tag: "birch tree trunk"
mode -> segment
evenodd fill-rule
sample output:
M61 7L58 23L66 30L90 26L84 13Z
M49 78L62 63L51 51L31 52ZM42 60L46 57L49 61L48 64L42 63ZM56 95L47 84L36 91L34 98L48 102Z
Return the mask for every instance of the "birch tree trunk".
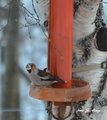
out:
M74 67L82 66L85 65L89 65L100 64L107 59L107 55L106 50L104 51L98 48L96 44L100 44L98 42L98 36L102 36L99 42L104 44L104 42L106 38L103 37L103 33L105 34L104 28L101 23L103 22L100 20L99 19L103 16L97 16L99 11L99 9L101 13L101 9L100 0L88 0L86 1L81 3L81 4L75 14L74 19L74 36L73 63ZM77 103L76 106L77 107L76 109L74 104L74 111L73 118L71 119L82 120L92 120L90 119L97 120L105 120L106 118L106 112L102 110L105 109L106 103L106 99L103 94L103 93L105 90L106 89L104 84L106 84L106 71L103 69L99 68L95 70L92 70L94 69L87 71L74 73L74 77L79 77L83 80L85 80L89 82L91 86L92 94L93 96L89 100L82 102ZM102 33L98 31L101 31L102 28L103 30L102 29L103 32ZM95 19L97 19L97 23L96 24ZM95 18L98 17L100 18Z
M18 62L18 52L19 46L18 32L19 34L18 28L19 12L19 1L15 0L11 2L10 3L9 10L8 23L7 30L5 36L6 44L7 44L6 48L5 57L5 65L6 69L3 82L3 101L3 106L2 104L3 109L19 109L19 104L20 106L19 99L19 85L18 70L18 66L17 68ZM18 112L4 112L2 118L2 120L20 120L20 113Z

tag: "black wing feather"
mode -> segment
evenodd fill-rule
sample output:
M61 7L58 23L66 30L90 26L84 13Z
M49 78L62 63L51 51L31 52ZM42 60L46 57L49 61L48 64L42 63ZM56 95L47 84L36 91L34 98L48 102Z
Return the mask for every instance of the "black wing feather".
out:
M40 70L39 69L37 74L41 77L44 77L48 74L44 71Z
M63 80L58 77L54 76L53 76L45 71L41 70L40 71L39 69L37 74L41 77L44 77L49 76L49 78L47 79L43 79L43 78L40 80L45 81L54 81L65 82Z

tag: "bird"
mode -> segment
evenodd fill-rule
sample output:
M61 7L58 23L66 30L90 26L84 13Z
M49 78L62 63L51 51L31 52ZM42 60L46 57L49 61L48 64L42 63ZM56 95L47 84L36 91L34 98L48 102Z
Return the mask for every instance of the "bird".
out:
M54 84L55 83L65 83L65 81L56 76L51 75L48 71L47 68L46 68L42 70L38 69L35 64L31 63L29 63L26 65L26 69L28 73L29 77L31 81L32 86L33 85L44 86L50 86Z

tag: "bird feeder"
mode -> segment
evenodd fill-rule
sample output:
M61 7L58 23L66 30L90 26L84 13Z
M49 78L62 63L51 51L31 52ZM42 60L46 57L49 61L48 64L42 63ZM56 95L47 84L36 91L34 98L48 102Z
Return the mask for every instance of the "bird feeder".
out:
M46 101L59 102L76 102L86 100L91 97L91 92L89 83L83 80L79 80L74 78L72 78L72 57L73 39L73 0L50 0L49 20L49 38L48 57L48 66L49 70L53 76L57 76L66 82L64 83L62 83L53 85L53 87L44 87L31 85L30 90L30 96L32 96L34 98Z

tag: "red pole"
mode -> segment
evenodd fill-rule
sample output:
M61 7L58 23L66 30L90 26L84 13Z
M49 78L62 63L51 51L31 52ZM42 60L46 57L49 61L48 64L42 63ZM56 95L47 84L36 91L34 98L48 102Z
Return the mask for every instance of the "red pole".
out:
M73 32L73 1L71 0L50 0L50 8L49 25L49 55L48 59L49 63L49 69L53 75L56 75L62 79L66 81L66 83L64 84L60 84L55 86L58 87L71 87L72 81L72 50Z

